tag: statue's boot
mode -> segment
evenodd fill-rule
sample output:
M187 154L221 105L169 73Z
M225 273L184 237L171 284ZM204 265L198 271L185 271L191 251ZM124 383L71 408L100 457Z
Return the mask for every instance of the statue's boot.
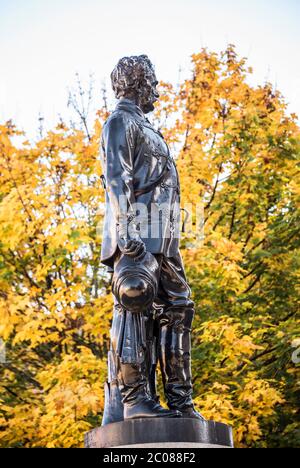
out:
M158 317L160 328L159 358L165 394L169 408L180 411L184 417L205 420L203 416L195 410L192 398L191 356L191 328L194 315L194 307L178 307L176 308L169 308L161 313Z
M120 357L120 363L118 377L118 382L124 408L124 419L164 417L177 417L182 415L176 410L164 409L154 397L155 392L155 388L149 389L149 362L146 351L147 347L147 328L146 326L147 320L144 313L137 314L126 310L123 313L124 326L123 324L122 340L116 348Z
M104 411L102 421L102 426L112 423L116 422L120 422L124 420L124 414L123 416L124 409L122 401L122 397L119 389L117 377L119 365L119 361L117 355L112 348L108 353L108 380L104 383L105 396L105 400Z
M155 350L158 344L154 339L153 332L154 321L151 316L147 317L141 314L132 314L128 311L123 311L119 305L115 302L111 332L111 348L108 355L108 380L105 385L105 404L102 425L121 421L125 419L147 417L174 417L182 415L177 411L164 409L159 403L159 399L156 393L155 370L157 360Z
M120 368L119 389L121 394L124 407L124 419L147 418L168 417L166 418L175 417L180 417L181 413L176 410L171 410L165 409L156 401L152 398L147 391L147 381L144 366L141 364L124 364L120 363Z

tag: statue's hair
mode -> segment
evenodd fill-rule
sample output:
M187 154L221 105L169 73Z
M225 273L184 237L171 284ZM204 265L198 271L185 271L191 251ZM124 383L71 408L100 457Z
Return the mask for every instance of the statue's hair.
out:
M155 72L154 67L147 55L124 57L120 59L111 74L111 78L112 88L117 99L127 95L134 94L142 95L145 88L151 84L151 78Z

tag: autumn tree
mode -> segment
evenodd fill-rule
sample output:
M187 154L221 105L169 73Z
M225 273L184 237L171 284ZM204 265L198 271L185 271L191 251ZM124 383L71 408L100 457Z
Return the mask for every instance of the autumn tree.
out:
M234 424L236 442L243 446L289 446L299 444L299 379L299 368L292 362L293 342L299 335L299 208L300 183L299 162L299 129L296 115L287 115L285 98L268 83L253 89L247 82L247 75L252 72L246 65L246 60L238 58L234 47L230 45L220 57L204 49L198 54L193 55L193 76L181 86L178 105L182 112L176 128L178 140L183 142L178 158L184 200L193 204L203 201L205 242L190 248L186 239L184 254L198 309L194 333L194 360L195 386L199 406L206 416Z
M295 345L300 345L299 312L299 128L296 115L288 115L285 99L269 82L255 88L246 81L251 71L245 59L237 56L234 46L230 45L219 55L203 49L192 57L193 74L176 88L169 83L161 83L161 98L153 117L154 122L163 132L171 146L180 174L183 206L189 206L189 225L182 235L181 247L197 310L193 333L193 360L194 390L197 407L207 418L233 424L236 444L242 447L274 447L299 445L299 364L292 357ZM103 407L103 384L106 374L106 360L112 304L109 276L99 262L104 196L100 181L101 169L98 155L101 127L108 114L107 103L98 111L94 126L90 128L84 99L92 97L79 86L79 97L71 93L69 101L79 119L70 125L62 121L32 144L10 121L0 127L0 335L6 346L6 358L0 365L0 445L27 447L82 447L84 432L100 424ZM199 235L195 213L199 204L203 209L204 239Z

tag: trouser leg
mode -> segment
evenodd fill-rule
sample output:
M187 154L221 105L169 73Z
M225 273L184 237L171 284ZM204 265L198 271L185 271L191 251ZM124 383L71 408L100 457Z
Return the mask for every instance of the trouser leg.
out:
M113 422L113 413L118 419L121 409L122 404L123 419L154 417L176 417L181 415L177 410L167 410L161 407L155 394L154 369L155 360L153 357L153 350L155 347L149 347L152 335L153 319L151 319L151 312L147 317L142 313L133 313L122 308L114 297L114 313L111 331L111 344L110 355L114 363L113 367L116 371L115 385L110 387L111 391L108 397L108 405L106 404L107 411L105 413L104 423Z
M117 377L118 385L124 408L124 419L164 417L176 417L182 415L176 410L168 410L161 407L157 400L152 398L149 386L148 373L149 373L146 349L146 335L145 318L142 314L132 313L127 310L122 310L122 320L117 331L118 336L118 340L113 346L119 361L119 371Z
M196 412L193 405L192 394L191 355L191 330L194 313L194 304L190 297L191 291L187 282L180 253L175 257L169 258L165 257L161 257L161 270L159 290L155 302L157 306L161 306L161 311L157 318L160 330L159 337L159 358L165 394L169 408L178 410L182 412L183 416L204 419L200 414Z
M110 332L110 349L108 353L108 378L104 385L105 391L105 400L104 411L102 421L102 425L116 422L123 421L124 417L124 407L118 383L118 375L120 371L120 361L116 351L116 345L118 338L118 331L121 327L122 317L122 312L119 306L115 303L113 310L112 324Z

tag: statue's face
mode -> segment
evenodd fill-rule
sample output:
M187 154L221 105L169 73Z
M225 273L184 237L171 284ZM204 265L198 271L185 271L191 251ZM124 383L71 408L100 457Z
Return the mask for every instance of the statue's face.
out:
M140 100L139 105L144 113L146 114L154 110L154 103L158 100L159 96L159 94L156 88L156 87L158 83L155 73L152 73L147 81L147 83L143 88L143 92L141 96L140 95Z

